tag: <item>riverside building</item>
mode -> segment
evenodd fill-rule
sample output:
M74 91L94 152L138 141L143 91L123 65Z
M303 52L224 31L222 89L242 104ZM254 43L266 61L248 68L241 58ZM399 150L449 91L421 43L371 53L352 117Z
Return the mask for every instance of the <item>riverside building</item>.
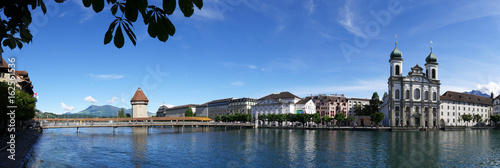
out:
M348 99L342 95L330 96L325 95L327 94L321 94L323 95L312 96L312 99L315 104L316 108L316 112L320 113L321 118L322 117L329 116L330 118L334 118L335 114L338 113L344 113L347 117L349 113L348 103ZM311 97L307 97L305 98L309 98Z
M257 100L256 104L252 108L252 116L255 117L259 115L278 114L301 114L299 113L308 114L312 114L316 113L316 108L312 100L307 98L303 100L299 97L289 92L276 92L278 93L273 93Z
M499 114L500 116L500 95L498 95L493 101L493 114Z
M388 96L380 110L385 114L387 126L407 126L428 127L437 126L439 119L439 108L440 82L438 79L438 68L437 57L433 54L431 46L431 52L426 58L425 70L417 64L411 70L406 76L402 74L403 68L403 60L402 53L397 47L397 42L394 50L391 52L389 61L390 65L390 73L388 81Z
M451 91L447 91L440 97L441 101L440 108L440 121L441 125L450 126L472 126L478 124L478 122L472 121L468 122L461 120L460 116L464 114L476 115L480 115L482 120L489 119L491 115L492 111L492 103L493 99L489 97L480 96L471 94L455 92Z
M196 113L196 107L200 105L189 104L187 105L177 106L169 108L164 104L158 108L158 110L156 116L159 117L184 117L186 112L188 108L192 108L191 109L195 115Z

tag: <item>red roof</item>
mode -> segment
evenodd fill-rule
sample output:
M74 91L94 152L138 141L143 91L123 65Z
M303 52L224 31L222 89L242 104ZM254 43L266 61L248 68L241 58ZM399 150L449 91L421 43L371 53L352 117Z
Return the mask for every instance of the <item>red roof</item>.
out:
M140 87L139 87L133 97L130 101L131 102L138 102L142 101L149 102L149 101Z

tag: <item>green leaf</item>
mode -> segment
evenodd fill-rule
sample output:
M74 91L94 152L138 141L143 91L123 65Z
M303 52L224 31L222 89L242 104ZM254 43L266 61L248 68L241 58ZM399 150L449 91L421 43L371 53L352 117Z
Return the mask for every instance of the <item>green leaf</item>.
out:
M92 0L82 0L83 3L85 7L90 7L92 3Z
M16 43L14 39L12 37L8 37L10 38L4 40L3 44L5 45L3 46L9 46L9 47L11 50L15 48L16 47Z
M176 0L163 0L163 10L169 15L171 15L174 11L176 7Z
M127 34L129 38L132 42L134 45L135 47L136 43L136 37L134 33L130 28L128 25L128 24L125 23L124 25L125 25L124 27L125 31Z
M172 23L167 17L166 19L166 25L165 25L167 29L169 35L172 36L175 34L175 27Z
M47 12L47 9L43 1L44 0L38 0L38 5L41 6L42 10L44 14Z
M149 14L146 13L150 13L146 10L142 10L140 11L143 18L144 23L145 25L149 24L149 18L150 20Z
M185 17L190 17L194 12L194 8L192 0L179 0L179 6Z
M129 7L131 5L127 5L126 7L125 16L127 19L133 22L135 22L136 21L138 16L138 12L137 8Z
M192 0L193 2L198 8L199 10L200 8L200 11L203 6L203 0Z
M124 39L121 27L121 24L119 24L117 29L115 33L114 42L115 46L118 48L122 48L124 44Z
M153 38L157 37L157 30L156 26L157 28L157 23L155 22L150 22L148 26L148 34Z
M104 43L105 45L111 42L112 38L113 38L112 31L108 30L105 34Z
M20 40L16 40L17 46L20 48L18 49L22 49L23 45L21 41Z
M169 33L167 28L166 25L167 24L165 19L161 18L163 19L158 20L158 24L157 28L158 34L158 38L160 41L165 42L168 40Z
M93 10L97 13L101 12L103 10L104 6L104 0L93 0L94 2L92 4Z
M118 7L119 6L118 3L116 3L110 8L112 9L110 9L113 15L116 15Z

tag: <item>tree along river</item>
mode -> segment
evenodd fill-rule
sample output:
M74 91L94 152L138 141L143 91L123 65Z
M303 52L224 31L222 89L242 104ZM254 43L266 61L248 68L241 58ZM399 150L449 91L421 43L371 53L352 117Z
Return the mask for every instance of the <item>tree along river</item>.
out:
M500 130L442 131L416 132L391 132L347 131L276 129L202 128L184 128L158 127L154 128L136 127L120 127L115 129L111 128L80 128L78 132L73 128L46 129L33 148L28 167L347 167L468 167L475 166L488 167L500 165Z

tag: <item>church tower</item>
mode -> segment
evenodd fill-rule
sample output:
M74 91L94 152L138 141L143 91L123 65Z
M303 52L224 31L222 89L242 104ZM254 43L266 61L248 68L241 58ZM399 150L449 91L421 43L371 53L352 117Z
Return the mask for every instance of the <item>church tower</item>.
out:
M390 65L390 75L391 77L395 76L397 77L401 77L402 73L402 68L403 62L402 55L401 51L397 48L397 42L395 42L396 46L394 50L392 52L390 56L390 61L389 59Z
M149 101L140 87L139 87L133 97L130 101L132 106L132 117L135 118L144 118L148 117L147 112L147 106Z
M426 61L425 68L426 66L426 75L429 80L438 80L438 68L437 57L433 54L432 49L432 47L431 46L431 51L429 55L427 56Z

